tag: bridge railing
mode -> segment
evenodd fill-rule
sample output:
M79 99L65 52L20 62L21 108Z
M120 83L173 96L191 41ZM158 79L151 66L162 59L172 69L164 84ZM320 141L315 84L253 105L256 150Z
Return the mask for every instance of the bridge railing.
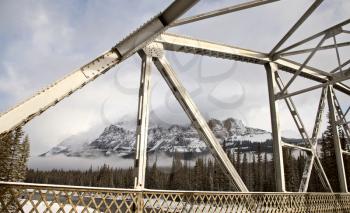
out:
M255 192L251 193L229 192L184 191L142 190L107 188L84 187L53 185L18 183L0 182L0 212L58 212L67 213L90 212L350 212L350 194L332 193L264 193Z

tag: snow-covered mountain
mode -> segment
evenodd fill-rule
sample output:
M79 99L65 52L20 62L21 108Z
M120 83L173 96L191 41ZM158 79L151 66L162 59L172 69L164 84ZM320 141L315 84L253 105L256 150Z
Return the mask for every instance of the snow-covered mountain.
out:
M69 156L96 156L100 154L107 155L113 154L124 155L132 155L135 151L135 129L130 127L130 122L121 122L111 125L105 128L98 138L91 140L86 139L82 136L75 136L65 140L40 156L47 156L61 154ZM176 152L189 153L204 153L208 151L206 144L200 139L196 130L189 125L174 125L165 127L154 123L150 123L148 134L148 152L161 152L172 153ZM215 119L211 119L207 122L221 144L230 147L237 143L261 143L271 139L271 133L264 130L245 126L241 120L231 118L222 121Z

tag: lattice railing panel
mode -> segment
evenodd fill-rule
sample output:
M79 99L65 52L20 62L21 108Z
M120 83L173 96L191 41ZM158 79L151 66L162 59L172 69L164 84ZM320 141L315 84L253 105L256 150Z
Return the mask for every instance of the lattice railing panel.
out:
M0 212L19 212L52 213L56 212L65 213L78 213L82 212L86 213L109 212L147 212L151 213L162 212L350 212L350 194L324 193L252 193L226 192L173 191L147 190L117 189L61 186L13 183L8 183L0 182Z
M103 189L80 187L53 186L49 185L45 186L41 185L30 185L26 184L22 185L16 184L0 184L0 212L51 212L74 213L87 212L85 213L96 212L133 212L136 207L137 196L138 192L123 190Z

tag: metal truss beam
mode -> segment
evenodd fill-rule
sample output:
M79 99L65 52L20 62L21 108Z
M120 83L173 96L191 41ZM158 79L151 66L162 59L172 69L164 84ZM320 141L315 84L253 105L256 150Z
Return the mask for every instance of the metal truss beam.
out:
M198 2L198 0L178 0L175 1L161 13L157 16L153 18L123 40L114 46L112 50L108 51L65 77L42 90L35 95L4 113L0 117L0 134L5 133L19 126L23 125L52 106L53 106L63 99L69 96L73 93L109 70L117 64L124 60L144 46L156 36L166 30L170 24Z
M306 43L315 39L323 35L328 34L328 36L331 36L336 35L343 32L342 26L346 25L350 23L350 19L348 19L340 23L326 29L309 37L298 42L283 49L276 52L275 55L278 55L289 50Z
M314 126L311 139L313 148L317 147L317 138L319 130L320 125L322 120L322 116L324 109L327 90L325 86L322 90L320 99L317 112ZM302 177L299 189L299 192L307 192L309 184L309 182L312 172L312 168L314 164L315 157L313 153L310 154L306 160ZM323 177L319 173L320 169L317 170L319 176L322 181L323 185L326 185L325 181L323 181Z
M350 107L348 107L348 108L344 114L344 117L347 115L350 110Z
M309 148L301 146L288 143L284 142L282 142L282 146L285 147L289 148L302 150L307 152L311 152L313 151Z
M342 126L345 134L346 136L345 138L349 146L350 144L350 131L347 120L346 119L345 115L342 110L339 102L333 90L333 94L335 109L337 112L337 120L336 125ZM347 113L349 109L348 109L346 113Z
M307 191L308 185L312 170L312 165L314 165L317 171L322 183L324 187L332 191L332 187L331 186L321 163L317 155L316 145L313 141L309 136L303 123L301 118L291 97L286 97L288 98L284 98L286 104L296 125L299 132L306 146L310 146L311 152L308 156L308 158L305 165L303 174L300 185L299 190L304 192ZM277 72L275 76L277 85L280 90L285 87L282 81ZM314 162L315 160L315 164L310 164ZM287 95L289 93L286 91Z
M321 123L322 122L322 118L325 106L327 94L327 87L323 87L320 98L319 102L316 116L313 130L311 139L314 147L318 146L317 145L317 140Z
M350 63L350 59L348 60L342 64L331 71L329 72L332 73L333 73L337 71L342 69L344 67Z
M316 48L309 48L305 49L293 51L281 53L279 56L282 57L295 55L308 53L313 51ZM326 50L335 48L336 46L339 47L343 47L350 46L350 42L341 42L343 43L339 43L336 45L328 45L319 47L318 51L322 50Z
M280 93L283 94L281 95L285 94L288 88L293 82L296 78L302 71L302 70L308 63L317 51L321 45L322 45L326 38L326 34L319 42L315 48L309 55L300 67L294 74L292 77L287 83L284 88L283 88Z
M314 164L315 156L312 154L308 154L306 160L303 172L301 179L301 181L299 187L299 192L307 192L309 184L309 182L311 175Z
M175 72L169 63L164 56L159 58L153 58L153 62L167 83L169 87L172 91L174 95L190 119L193 125L197 130L199 134L204 141L212 152L215 157L221 162L223 168L227 173L239 191L247 192L248 190L241 178L229 159L227 155L223 149L213 133L210 129L206 121L202 116L199 111L197 107L192 100L189 94L184 87L180 82L177 77Z
M350 72L349 74L350 69L350 67L348 70L343 73L340 74L342 75L337 76L331 80L325 83L320 84L316 85L303 89L293 92L291 92L287 94L277 94L277 99L282 99L305 93L308 92L313 91L313 90L325 87L329 85L335 85L336 83L344 81L350 79ZM344 73L348 74L349 75L344 75Z
M328 102L329 111L332 129L333 139L334 145L337 164L339 183L341 193L342 192L348 192L347 185L345 167L344 169L343 152L340 142L338 126L336 124L337 121L336 116L336 108L334 100L334 95L332 85L329 85L328 88L327 98Z
M189 53L207 56L228 59L249 62L249 63L264 64L270 61L268 56L266 54L258 52L236 47L218 43L211 42L180 35L164 33L155 40L155 41L163 44L165 50L179 52Z
M223 44L211 42L203 40L172 34L163 34L156 39L155 41L163 44L165 50L202 55L206 56L226 59L259 64L265 64L271 62L267 54L250 50L240 48ZM330 73L326 72L307 66L302 69L299 75L308 79L322 83L327 82L332 75ZM293 74L300 69L301 65L296 62L287 59L281 58L277 58L274 62L278 65L279 69ZM350 95L350 89L348 86L338 83L334 84L334 88L346 94Z
M274 164L275 176L276 192L286 192L285 184L284 167L283 158L282 145L280 128L279 121L279 117L278 104L276 98L275 100L275 95L278 88L275 78L275 74L276 74L278 69L276 64L272 63L266 63L265 67L267 75L268 90L269 96L269 101L271 121L272 134L273 148Z
M339 53L338 46L335 35L333 35L333 39L336 52L337 59L339 71L342 71L342 67L341 64L342 66Z
M270 3L275 2L280 0L254 0L252 1L243 3L228 7L208 12L199 14L197 15L181 19L175 21L171 26L172 27L178 26L191 23L210 18L223 15L230 13L239 11L251 8Z
M146 162L147 152L147 139L148 133L149 113L150 103L151 81L151 68L152 58L140 52L140 55L142 59L142 64L141 71L139 92L138 109L137 121L136 136L136 152L134 168L135 172L135 178L134 189L145 189L145 178L146 168L147 160Z
M315 1L301 17L292 27L286 34L277 44L277 45L271 50L269 55L272 56L284 43L303 23L316 9L323 1L324 0L315 0Z

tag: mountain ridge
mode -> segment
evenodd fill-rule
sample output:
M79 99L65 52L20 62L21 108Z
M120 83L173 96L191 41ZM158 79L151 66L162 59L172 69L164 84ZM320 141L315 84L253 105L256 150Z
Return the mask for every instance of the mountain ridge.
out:
M123 156L129 156L135 153L135 131L130 127L130 123L123 121L107 126L96 139L90 140L83 137L76 136L68 138L41 155L43 157L62 154L67 156L84 157L95 157L99 155L106 155L117 154ZM196 130L190 125L183 125L173 124L168 127L159 125L155 123L150 123L148 133L148 152L162 152L173 153L177 152L186 153L207 153L208 149L204 142L200 139ZM263 143L269 141L272 137L270 132L261 129L245 126L241 120L233 118L228 118L223 120L213 119L208 119L208 124L217 138L220 144L230 147L237 143Z

